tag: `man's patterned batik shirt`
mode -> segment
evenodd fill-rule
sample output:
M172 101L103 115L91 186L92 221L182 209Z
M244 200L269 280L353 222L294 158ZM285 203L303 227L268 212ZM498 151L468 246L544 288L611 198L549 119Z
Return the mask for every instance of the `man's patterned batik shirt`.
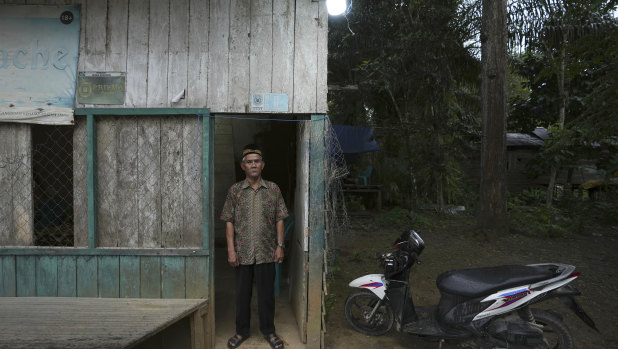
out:
M257 189L253 189L246 179L231 186L228 192L220 219L234 224L234 245L241 265L248 265L274 262L274 258L277 241L276 223L288 217L288 211L285 205L280 189L275 183L262 179Z

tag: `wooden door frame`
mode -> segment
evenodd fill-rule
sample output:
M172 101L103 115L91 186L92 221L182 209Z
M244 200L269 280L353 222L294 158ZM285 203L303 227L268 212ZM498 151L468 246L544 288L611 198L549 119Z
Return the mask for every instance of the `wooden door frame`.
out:
M326 119L324 115L311 115L310 159L309 198L309 247L307 323L307 348L321 348L323 344L323 307L324 287L323 282L325 235L326 231L325 220L325 163L326 155L325 135Z

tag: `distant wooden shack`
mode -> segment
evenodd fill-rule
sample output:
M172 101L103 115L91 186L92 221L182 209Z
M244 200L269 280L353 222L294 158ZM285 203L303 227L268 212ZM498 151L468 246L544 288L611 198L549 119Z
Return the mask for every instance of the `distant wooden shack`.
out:
M33 99L14 101L0 99L0 297L67 297L205 299L207 305L191 321L192 347L211 348L214 342L214 267L215 223L224 191L235 180L236 146L256 140L257 134L242 118L298 120L286 129L293 145L287 165L295 176L285 182L288 204L296 215L290 264L291 299L302 337L310 347L320 347L322 332L324 217L323 141L326 109L327 13L324 1L298 0L40 0L0 0L0 22L4 13L50 12L66 25L79 20L79 36L72 126L49 125L57 100L38 106ZM35 68L62 59L65 50L43 52L45 40L37 41L34 49L24 36L25 49L0 47L0 84L13 84L27 59ZM97 78L124 79L123 103L90 102L88 93L80 94L82 76L87 82ZM61 225L65 227L57 244L44 239ZM19 45L21 30L10 31L11 43ZM36 89L47 85L43 80L32 80L28 88ZM11 118L21 104L32 111ZM66 163L41 162L58 154ZM58 211L61 222L54 222L49 213ZM275 147L267 136L261 139L266 147ZM157 336L173 338L178 334L161 332ZM260 129L276 132L276 127L267 126ZM53 196L60 197L62 204L55 204ZM49 135L56 134L68 135L66 139Z
M507 187L510 193L518 194L527 189L541 188L546 189L549 182L549 174L545 174L538 176L531 175L530 166L531 162L539 155L540 150L544 143L550 136L546 128L538 127L530 133L506 133L507 157ZM581 160L578 162L570 165L570 167L561 170L556 180L556 185L571 185L573 189L580 187L589 182L602 179L602 175L590 161ZM480 154L476 153L472 153L464 167L466 172L473 183L480 183Z

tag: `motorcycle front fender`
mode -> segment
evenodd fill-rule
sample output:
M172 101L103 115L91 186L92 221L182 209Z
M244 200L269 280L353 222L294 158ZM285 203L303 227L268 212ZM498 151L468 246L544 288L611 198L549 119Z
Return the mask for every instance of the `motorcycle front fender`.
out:
M358 278L350 282L349 285L351 287L368 289L381 299L385 298L386 284L384 274L369 274Z

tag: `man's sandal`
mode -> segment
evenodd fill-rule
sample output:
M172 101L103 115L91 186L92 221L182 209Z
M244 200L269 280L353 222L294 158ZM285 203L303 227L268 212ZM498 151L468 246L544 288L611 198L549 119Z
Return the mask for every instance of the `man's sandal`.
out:
M272 349L282 349L284 348L284 344L282 340L274 333L264 336L264 337L268 342Z
M236 348L240 346L245 340L249 338L249 336L244 337L238 334L236 334L230 338L227 343L227 347L230 349Z

